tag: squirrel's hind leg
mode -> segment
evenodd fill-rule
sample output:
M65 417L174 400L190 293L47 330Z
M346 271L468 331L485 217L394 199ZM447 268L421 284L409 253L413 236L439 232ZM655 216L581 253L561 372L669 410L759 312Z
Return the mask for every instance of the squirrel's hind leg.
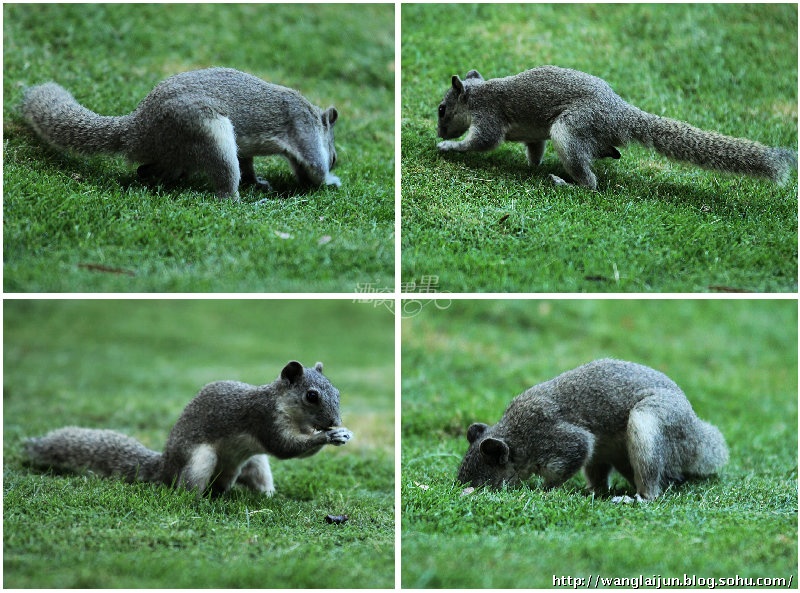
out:
M258 454L250 458L243 466L237 480L245 486L253 490L272 496L275 491L273 479L270 468L268 456L264 454Z
M576 135L568 121L558 120L551 127L550 134L552 144L563 166L576 184L594 190L597 186L596 177L591 169L592 155L591 144ZM550 176L557 185L567 184L561 178Z
M632 409L629 416L627 431L627 443L628 453L638 498L651 500L657 497L661 492L665 469L664 451L666 446L664 439L662 423L658 410L645 399Z
M232 121L209 103L207 98L190 96L164 102L159 109L159 125L142 133L144 137L128 156L134 162L143 163L137 172L142 179L160 178L166 180L174 180L183 176L198 173L206 174L214 185L217 197L238 199L238 188L241 175L238 158L238 150Z
M185 467L181 471L179 479L180 484L189 490L197 489L198 494L203 494L211 483L215 475L216 468L218 463L218 457L216 452L212 446L208 444L200 444L193 449L189 460Z
M210 140L210 149L205 168L215 187L217 197L221 199L229 198L238 201L239 197L238 191L241 175L234 129L230 119L221 115L204 121L205 130Z

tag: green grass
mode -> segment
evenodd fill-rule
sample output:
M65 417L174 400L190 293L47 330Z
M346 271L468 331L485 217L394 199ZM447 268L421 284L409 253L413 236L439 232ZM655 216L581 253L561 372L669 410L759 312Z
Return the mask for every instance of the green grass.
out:
M394 581L394 317L384 310L348 301L142 301L5 301L4 305L4 376L3 567L5 587L200 588L392 588ZM69 424L117 429L159 451L182 408L207 381L232 378L258 384L273 381L292 357L308 365L321 360L331 381L340 389L343 422L356 436L345 447L327 447L311 458L272 462L277 492L272 499L238 488L218 500L196 499L192 493L149 484L132 484L84 475L50 475L23 465L21 440ZM325 524L326 514L344 514L351 518L341 526Z
M553 64L585 71L605 78L622 97L643 109L710 129L776 146L797 147L797 41L797 5L771 5L441 5L411 4L402 6L402 282L418 281L422 275L439 275L441 289L453 292L682 292L745 291L796 292L797 288L797 176L784 188L763 180L710 172L671 161L635 144L622 150L622 159L595 161L600 191L551 186L547 173L563 174L563 169L549 145L541 168L527 166L523 147L509 142L493 152L439 155L436 146L436 110L454 73L463 76L474 67L486 78L508 76L539 65Z
M781 577L797 583L797 308L796 300L630 301L454 301L446 310L425 309L402 323L402 586L408 588L550 588L554 577L684 577ZM730 461L718 477L671 489L647 505L618 505L586 495L583 476L575 476L563 487L544 493L537 477L516 490L480 491L464 496L454 477L467 445L465 430L472 421L497 422L509 401L526 388L593 359L607 356L637 361L662 370L683 388L699 416L721 428L730 448ZM619 475L613 481L618 493L634 492Z
M394 284L394 9L392 5L16 5L4 5L4 279L6 292L354 292L357 283ZM118 115L130 112L157 83L175 73L214 65L234 67L298 90L322 108L334 103L341 114L335 130L341 187L300 193L284 158L256 158L256 171L272 182L276 198L261 206L256 203L265 194L243 188L241 204L215 199L212 188L201 180L174 188L146 186L136 180L135 168L121 158L66 155L49 150L28 128L17 111L24 87L53 79L72 92L84 105L102 114Z

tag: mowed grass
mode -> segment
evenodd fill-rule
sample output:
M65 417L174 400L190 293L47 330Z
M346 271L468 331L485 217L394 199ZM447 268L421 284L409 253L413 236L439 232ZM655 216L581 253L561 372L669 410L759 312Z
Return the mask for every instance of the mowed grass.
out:
M5 301L4 306L4 448L3 489L4 516L3 585L9 588L206 588L392 588L394 580L394 318L385 310L347 301L121 301ZM356 435L345 447L327 447L310 458L271 462L278 493L271 499L240 488L217 500L197 499L193 493L150 484L132 484L86 475L52 474L23 465L21 440L66 425L114 429L134 437L158 451L183 408L204 384L224 378L261 384L273 381L291 358L309 365L322 360L326 374L340 390L343 423ZM341 526L325 523L327 514L347 514L350 520Z
M675 162L637 145L621 149L622 159L594 161L599 191L552 186L547 173L565 174L549 142L542 167L528 167L523 146L509 142L493 152L440 155L436 148L437 105L450 85L451 76L476 69L486 78L504 77L547 63L577 69L602 77L625 99L644 110L730 135L797 149L797 5L496 5L444 5L410 4L402 6L402 280L407 284L427 275L439 275L441 289L453 292L715 292L744 291L793 292L797 290L797 177L781 188L765 180L715 173Z
M122 5L16 5L4 5L4 274L5 292L354 292L359 282L391 287L394 273L394 10L392 5ZM279 157L256 158L256 172L272 182L273 195L243 187L240 203L216 200L211 186L201 178L175 187L147 186L137 180L135 167L120 157L86 157L54 152L33 134L17 111L25 87L54 79L86 106L103 115L128 114L158 82L175 73L212 66L232 67L298 90L322 108L335 104L340 114L335 130L341 188L299 189L285 160ZM271 195L276 198L263 205L256 202Z
M447 310L426 309L402 323L402 585L406 588L549 588L559 583L553 577L593 578L714 577L783 578L797 585L797 304L795 300L657 301L476 301L454 300ZM588 361L607 356L639 362L663 371L681 386L699 417L720 427L730 449L730 461L718 477L671 488L649 505L619 505L587 495L583 476L577 475L561 487L545 493L537 477L515 490L474 492L465 496L454 478L467 445L466 430L471 422L497 423L511 399L529 387ZM613 484L619 495L636 492L617 474Z

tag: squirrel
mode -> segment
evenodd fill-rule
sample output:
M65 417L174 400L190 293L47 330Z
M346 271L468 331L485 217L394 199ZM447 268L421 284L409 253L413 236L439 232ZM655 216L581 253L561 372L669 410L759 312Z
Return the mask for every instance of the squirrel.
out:
M217 197L238 200L239 183L254 185L263 190L270 190L269 184L254 173L253 156L282 155L288 160L298 181L305 185L341 185L339 178L329 172L336 164L333 127L339 115L334 106L322 111L295 90L267 82L247 73L227 68L210 68L181 73L168 78L154 88L131 114L123 116L101 116L80 105L67 90L53 82L27 88L20 108L24 118L41 138L58 148L69 149L85 154L123 154L132 163L142 163L137 172L140 179L174 181L194 173L205 173L214 184Z
M634 141L652 148L670 158L691 163L709 169L765 177L780 184L784 184L797 164L797 151L769 147L756 142L702 130L685 123L645 112L626 102L602 79L579 71L552 66L541 66L509 77L486 80L475 70L470 70L464 80L452 75L451 84L438 108L438 136L445 140L437 144L440 151L486 151L496 148L505 141L525 143L529 165L534 166L541 164L547 138L551 141L560 161L575 184L595 190L598 180L591 169L592 160L600 158L621 158L618 148ZM555 175L549 176L556 185L568 185L567 181ZM452 140L469 131L462 141Z
M304 368L298 361L291 361L282 370L279 378L269 384L257 386L235 381L218 381L206 385L186 406L167 438L163 453L152 451L131 437L111 430L67 427L55 430L39 438L27 439L23 445L29 464L40 467L71 471L89 470L101 476L119 475L127 481L153 482L219 496L237 483L271 497L275 490L267 454L282 459L311 456L327 444L341 447L351 439L353 432L341 426L338 391L322 373L323 365L319 362L312 368Z
M557 488L582 468L590 490L600 496L609 492L609 473L615 468L636 489L636 501L652 501L668 484L714 475L728 460L728 450L723 436L716 427L699 419L681 389L663 373L639 364L611 359L601 359L584 365L530 388L512 400L499 422L493 426L475 422L467 430L468 449L458 472L458 481L477 487L484 485L497 489L506 484L513 487L535 474L544 477L544 489ZM624 496L612 498L613 502L630 502L635 499Z

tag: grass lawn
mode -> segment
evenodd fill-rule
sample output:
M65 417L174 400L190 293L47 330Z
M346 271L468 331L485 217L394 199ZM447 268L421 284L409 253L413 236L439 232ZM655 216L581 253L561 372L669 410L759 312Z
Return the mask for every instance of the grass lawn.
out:
M797 308L796 300L626 301L454 301L447 310L428 308L403 322L402 399L402 585L409 588L550 588L554 577L703 577L767 577L797 580ZM466 427L475 420L495 424L512 398L527 388L587 361L607 356L636 361L663 371L682 387L698 415L721 429L730 448L730 461L719 477L674 488L648 505L618 505L586 495L583 476L575 476L562 487L545 493L536 477L520 489L493 492L478 490L464 497L454 477L467 446ZM619 475L614 482L619 494L633 492Z
M553 64L589 72L607 80L623 98L646 111L686 121L703 128L776 146L797 147L797 5L546 5L445 5L409 4L402 8L402 282L418 281L424 275L439 275L441 289L453 292L687 292L742 291L793 292L797 291L797 175L783 188L762 180L710 172L674 162L635 144L621 150L623 159L595 161L599 191L552 186L547 173L564 174L549 143L542 167L530 169L522 145L507 143L491 153L437 154L436 112L452 76L475 68L486 78L508 76L539 65Z
M122 301L6 301L4 305L4 447L3 490L4 514L3 583L6 588L206 588L392 588L394 581L394 318L385 310L346 301ZM159 451L182 408L205 383L222 378L262 384L276 379L286 361L295 358L307 365L323 360L326 374L340 390L343 422L356 436L344 447L327 447L311 458L272 462L277 492L272 499L238 488L218 500L196 499L193 494L151 484L131 484L84 475L51 475L22 465L21 440L67 424L116 429ZM349 521L341 526L324 523L326 514L349 514Z
M4 279L6 292L349 292L365 281L391 287L394 276L394 7L390 5L124 5L15 5L4 5ZM17 111L24 87L54 79L90 109L105 115L128 114L157 83L174 73L212 66L230 66L298 90L319 106L335 105L341 116L336 126L337 168L343 186L300 193L284 158L256 158L256 172L272 182L276 198L263 205L255 203L266 195L249 188L241 192L242 203L216 200L212 188L201 180L174 188L145 186L136 179L135 168L119 157L84 157L53 152L31 132Z

